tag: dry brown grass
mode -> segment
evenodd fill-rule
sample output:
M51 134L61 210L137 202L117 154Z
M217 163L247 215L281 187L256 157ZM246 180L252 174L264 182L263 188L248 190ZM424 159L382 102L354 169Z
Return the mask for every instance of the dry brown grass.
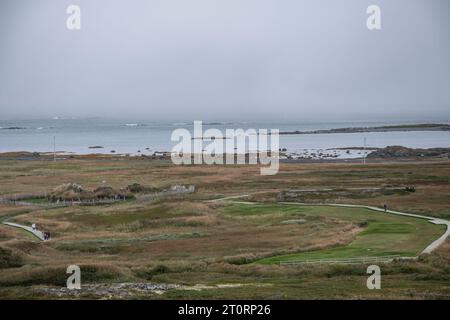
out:
M271 223L275 216L267 215L267 222L250 218L233 218L220 213L222 203L206 203L201 200L233 195L250 194L253 201L276 201L279 191L290 189L399 186L414 185L417 191L406 195L395 195L372 198L345 198L327 199L335 202L376 205L388 203L390 208L450 218L450 161L360 164L337 163L281 164L279 175L261 176L258 166L174 166L166 161L156 161L94 157L82 159L70 159L55 163L40 160L28 161L0 160L0 195L20 194L47 191L63 183L77 182L88 188L94 188L104 180L116 189L135 182L147 186L163 188L173 184L196 184L197 193L180 198L157 201L132 201L119 204L91 207L76 206L63 208L47 209L36 206L27 208L0 205L0 217L9 217L27 224L33 222L45 230L51 230L53 238L51 242L41 243L17 229L0 226L0 245L14 251L23 259L24 267L1 270L0 283L5 286L59 283L61 269L70 264L93 266L92 275L99 269L97 280L112 281L127 279L139 280L139 275L161 264L167 266L170 272L151 276L154 281L186 282L245 281L285 281L290 277L310 275L309 281L319 283L322 276L330 278L330 270L281 269L276 266L240 266L227 263L254 259L278 253L286 253L337 246L349 243L360 229L355 225L336 220L324 219L296 225ZM433 266L449 259L449 245L436 252L436 258L420 263L420 270L430 270L425 266L431 266L439 278L446 265ZM289 285L280 289L291 293Z

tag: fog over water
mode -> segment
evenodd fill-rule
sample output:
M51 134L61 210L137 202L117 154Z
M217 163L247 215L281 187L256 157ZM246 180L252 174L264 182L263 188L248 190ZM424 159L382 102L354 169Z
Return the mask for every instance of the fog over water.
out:
M353 121L449 121L450 114L450 1L446 0L341 0L134 0L130 1L114 0L16 0L0 2L0 119L49 119L55 116L83 118L94 117L156 121L228 120L296 122ZM383 29L370 32L366 27L366 8L372 4L380 5ZM81 30L69 31L66 27L66 8L70 3L81 7Z
M41 152L52 152L54 147L54 137L56 151L83 154L98 153L111 154L113 150L116 154L151 155L156 152L169 151L179 142L171 141L172 132L178 128L185 128L193 134L193 123L185 122L151 122L143 121L137 122L96 118L89 119L53 119L18 121L14 120L0 121L0 152L18 151ZM322 149L356 147L364 147L364 143L367 148L395 145L418 148L445 147L450 148L450 131L417 131L413 132L382 132L319 134L291 135L280 135L280 148L286 148L288 152L300 152L304 149ZM333 122L301 123L289 122L285 123L277 122L236 122L210 123L204 122L203 127L203 133L208 129L213 128L218 129L225 136L227 129L249 128L260 129L278 129L282 132L303 131L337 128L349 126L373 126L391 124L384 122L372 122L368 123L358 122ZM211 142L205 141L204 147ZM97 146L103 148L88 148Z

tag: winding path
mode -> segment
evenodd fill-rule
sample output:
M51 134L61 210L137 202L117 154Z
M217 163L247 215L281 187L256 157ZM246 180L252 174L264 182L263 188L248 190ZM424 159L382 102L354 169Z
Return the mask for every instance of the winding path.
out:
M228 196L223 198L219 198L210 200L206 200L205 202L213 202L211 203L218 202L228 200L230 200L242 198L249 197L249 195L235 195L233 196Z
M446 241L446 240L450 235L450 221L438 218L427 216L415 214L396 211L390 210L386 210L387 213L398 215L424 219L431 223L436 224L441 224L446 225L446 230L444 234L425 248L421 254L430 253ZM279 202L285 204L294 204L308 206L329 206L340 207L359 208L363 208L384 213L384 209L372 206L359 205L345 204L313 204L307 203L285 202Z
M45 241L44 236L42 232L38 230L33 230L33 228L31 227L15 223L9 222L3 222L4 225L7 225L13 227L19 228L31 233L32 234L42 241Z
M443 219L427 216L391 210L386 210L387 213L398 215L424 219L434 224L439 225L446 225L446 230L444 234L440 237L427 246L422 252L422 254L429 254L445 242L450 235L450 221ZM284 204L294 205L313 206L329 206L340 207L359 208L363 208L375 211L384 213L385 209L372 206L361 205L343 204L326 204L322 203L318 204L293 202L278 202ZM31 233L39 239L43 241L45 240L42 232L38 230L33 230L31 227L15 223L9 222L3 222L4 225L20 228ZM232 196L223 198L215 199L206 202L214 202L230 200L241 198L248 197L248 195L241 195L239 196ZM256 202L236 201L232 202L238 203L253 204L257 204Z
M428 216L409 213L391 210L386 210L387 213L398 215L424 219L431 223L438 225L446 225L446 230L443 235L434 241L430 244L423 250L421 254L429 254L445 242L450 235L450 221L443 219ZM384 213L385 209L372 206L361 205L343 204L312 203L288 202L277 202L283 204L295 205L312 206L329 206L340 207L359 208L363 208L375 211ZM248 195L243 195L239 196L236 196L214 199L214 202L230 200L240 198L248 197ZM257 202L241 201L233 201L234 203L251 204L257 204Z

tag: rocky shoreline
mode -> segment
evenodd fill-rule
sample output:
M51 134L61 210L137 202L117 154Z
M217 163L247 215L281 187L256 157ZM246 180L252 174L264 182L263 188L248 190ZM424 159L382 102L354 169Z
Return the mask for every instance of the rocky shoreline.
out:
M365 157L368 159L404 159L437 158L446 159L450 158L450 148L410 148L402 146L388 146L384 148L376 148L352 147L325 149L305 149L295 152L291 152L285 149L279 149L280 161L284 162L310 160L311 161L322 160L326 161L337 160L345 161L361 159ZM171 160L171 156L169 152L162 152L158 154L148 155L140 154L136 155L124 154L75 154L57 153L57 160L80 159L119 159L124 160L128 158L147 160ZM0 160L54 160L54 154L50 152L38 153L40 152L10 152L0 153ZM246 154L247 158L250 155Z
M401 146L389 146L385 148L380 148L368 154L367 158L413 158L417 157L436 158L450 158L450 148L433 148L427 149L413 148L409 148Z
M280 132L281 135L311 134L324 134L347 133L354 133L377 132L399 132L422 131L450 131L450 124L412 124L410 125L395 125L387 126L365 127L353 127L341 128L329 129L306 131L290 131Z

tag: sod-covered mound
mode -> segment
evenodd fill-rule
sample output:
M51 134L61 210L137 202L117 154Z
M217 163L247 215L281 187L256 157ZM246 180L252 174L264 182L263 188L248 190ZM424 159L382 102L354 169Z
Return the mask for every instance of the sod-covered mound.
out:
M55 188L48 194L48 198L53 201L58 201L58 200L62 201L85 200L90 200L95 199L95 195L92 191L86 190L80 185L76 183L65 183Z
M59 186L52 190L48 195L49 201L79 201L102 200L116 200L121 199L132 198L133 194L126 190L117 190L112 187L107 185L103 185L99 186L92 190L88 190L84 188L80 185L76 183L67 183Z

